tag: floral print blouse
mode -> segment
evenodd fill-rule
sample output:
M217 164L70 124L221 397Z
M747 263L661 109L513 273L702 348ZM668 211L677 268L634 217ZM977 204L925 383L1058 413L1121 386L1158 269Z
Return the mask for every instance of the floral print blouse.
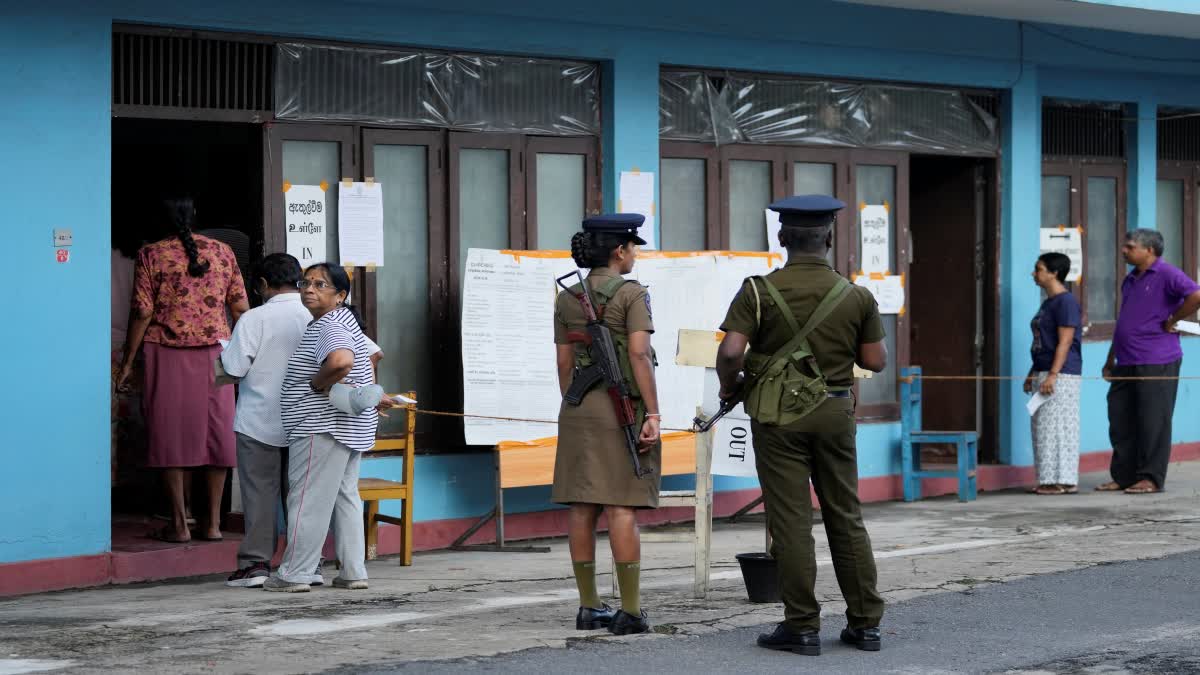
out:
M135 270L133 306L137 311L151 314L152 319L144 341L171 347L198 347L215 345L220 340L229 339L231 331L227 318L226 307L247 299L243 278L232 249L224 243L201 235L194 236L200 260L209 262L210 268L203 277L193 277L188 272L188 258L181 243L174 237L143 246L138 253Z

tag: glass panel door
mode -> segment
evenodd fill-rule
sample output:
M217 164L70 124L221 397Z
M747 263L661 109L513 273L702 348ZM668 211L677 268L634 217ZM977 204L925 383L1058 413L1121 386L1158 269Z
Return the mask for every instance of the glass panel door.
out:
M375 130L363 130L364 174L372 177L383 188L385 265L376 269L373 281L376 340L385 355L378 368L378 381L389 393L416 391L420 402L434 399L432 365L442 357L434 347L435 326L431 316L431 279L444 273L443 267L431 270L430 260L441 260L444 254L444 221L440 216L443 198L442 150L441 135L436 133ZM404 416L393 415L380 420L380 434L395 434L404 432ZM422 418L418 422L423 431L427 420Z
M772 201L772 161L730 160L728 164L729 204L729 223L730 249L736 251L767 251L765 209Z
M835 183L836 165L831 163L804 162L798 161L792 164L793 176L792 195L806 195L817 194L833 196L837 197L837 191ZM838 236L835 232L834 244L827 255L827 260L836 268Z
M907 227L900 227L907 217L907 155L897 158L881 153L858 153L859 161L853 168L855 196L852 206L856 225L850 248L854 253L850 268L856 272L881 271L888 274L905 274L907 270ZM871 378L858 380L858 394L861 414L865 416L895 415L898 401L897 380L898 367L907 361L907 339L901 334L909 328L898 314L883 314L881 318L887 335L885 341L889 355L887 368ZM886 217L886 228L868 228L864 236L864 213L869 213L873 218ZM871 208L870 213L864 210L863 206Z
M660 163L660 187L662 206L662 250L675 251L698 251L706 249L707 169L707 160L700 158L661 158Z
M1185 250L1184 241L1185 195L1185 181L1173 179L1165 180L1161 179L1157 181L1156 200L1156 224L1164 239L1164 252L1162 257L1172 265L1184 269Z
M353 129L343 126L276 124L269 127L268 138L271 148L271 160L270 171L273 197L270 201L269 223L265 235L267 253L287 251L287 235L285 231L285 200L284 185L325 185L325 202L323 206L326 220L326 252L322 260L310 259L300 260L304 267L320 262L332 262L339 265L337 227L337 187L339 179L358 175L352 157Z
M530 175L526 178L528 213L526 217L528 247L546 250L570 250L570 238L580 230L582 220L590 210L599 207L596 164L596 140L591 138L562 138L537 137L528 139L524 155L531 158Z
M1087 318L1090 323L1112 321L1116 320L1118 285L1118 249L1120 242L1118 236L1118 181L1116 177L1100 176L1087 176L1085 183L1085 242L1086 250L1084 272Z

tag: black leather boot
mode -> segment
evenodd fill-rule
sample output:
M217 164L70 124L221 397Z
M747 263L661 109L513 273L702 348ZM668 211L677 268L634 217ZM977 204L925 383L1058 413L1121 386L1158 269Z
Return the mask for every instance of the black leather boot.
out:
M622 609L617 611L609 627L609 631L615 635L624 635L645 633L649 631L651 627L647 620L647 615L644 609L640 611L640 616L636 617L626 612Z
M602 604L601 608L594 608L580 607L577 614L576 621L576 630L594 630L604 628L608 628L612 622L615 612L608 604Z
M842 642L856 646L859 650L868 651L881 651L881 635L879 627L852 629L848 627L841 632L840 638Z
M788 651L798 654L812 656L817 656L821 654L821 646L819 632L815 630L795 633L788 629L784 624L780 623L772 634L760 634L757 639L758 646L779 651Z

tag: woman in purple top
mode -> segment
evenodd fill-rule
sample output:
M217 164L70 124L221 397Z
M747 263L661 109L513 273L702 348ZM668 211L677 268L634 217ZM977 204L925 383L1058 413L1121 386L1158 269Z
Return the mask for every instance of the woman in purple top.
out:
M1182 358L1182 351L1175 324L1200 310L1200 286L1184 272L1162 260L1165 240L1156 230L1138 229L1128 233L1122 249L1125 262L1135 267L1124 279L1121 290L1121 303L1112 344L1102 373L1112 383L1108 395L1109 433L1113 451L1110 467L1112 480L1096 488L1101 491L1124 490L1128 495L1153 493L1162 491L1171 454L1172 422Z
M1026 393L1038 392L1050 397L1035 413L1032 419L1035 461L1038 485L1032 492L1041 495L1073 494L1077 492L1080 440L1080 398L1082 365L1080 337L1082 313L1078 302L1065 286L1071 263L1068 257L1060 253L1046 253L1039 257L1033 275L1034 282L1042 288L1047 297L1032 322L1033 342L1031 351L1032 365L1024 387Z

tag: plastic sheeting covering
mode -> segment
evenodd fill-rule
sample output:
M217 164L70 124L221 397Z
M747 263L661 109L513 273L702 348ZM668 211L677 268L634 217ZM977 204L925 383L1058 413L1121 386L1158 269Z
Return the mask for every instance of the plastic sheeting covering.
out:
M435 53L412 50L388 50L294 43L277 44L275 71L275 114L278 119L351 121L384 124L420 125L466 130L575 136L600 134L599 67L593 63L526 58Z
M719 91L706 73L678 71L663 73L660 82L660 136L665 139L733 143L798 143L850 147L923 150L972 155L997 153L999 148L998 120L961 91L894 85L728 76Z

